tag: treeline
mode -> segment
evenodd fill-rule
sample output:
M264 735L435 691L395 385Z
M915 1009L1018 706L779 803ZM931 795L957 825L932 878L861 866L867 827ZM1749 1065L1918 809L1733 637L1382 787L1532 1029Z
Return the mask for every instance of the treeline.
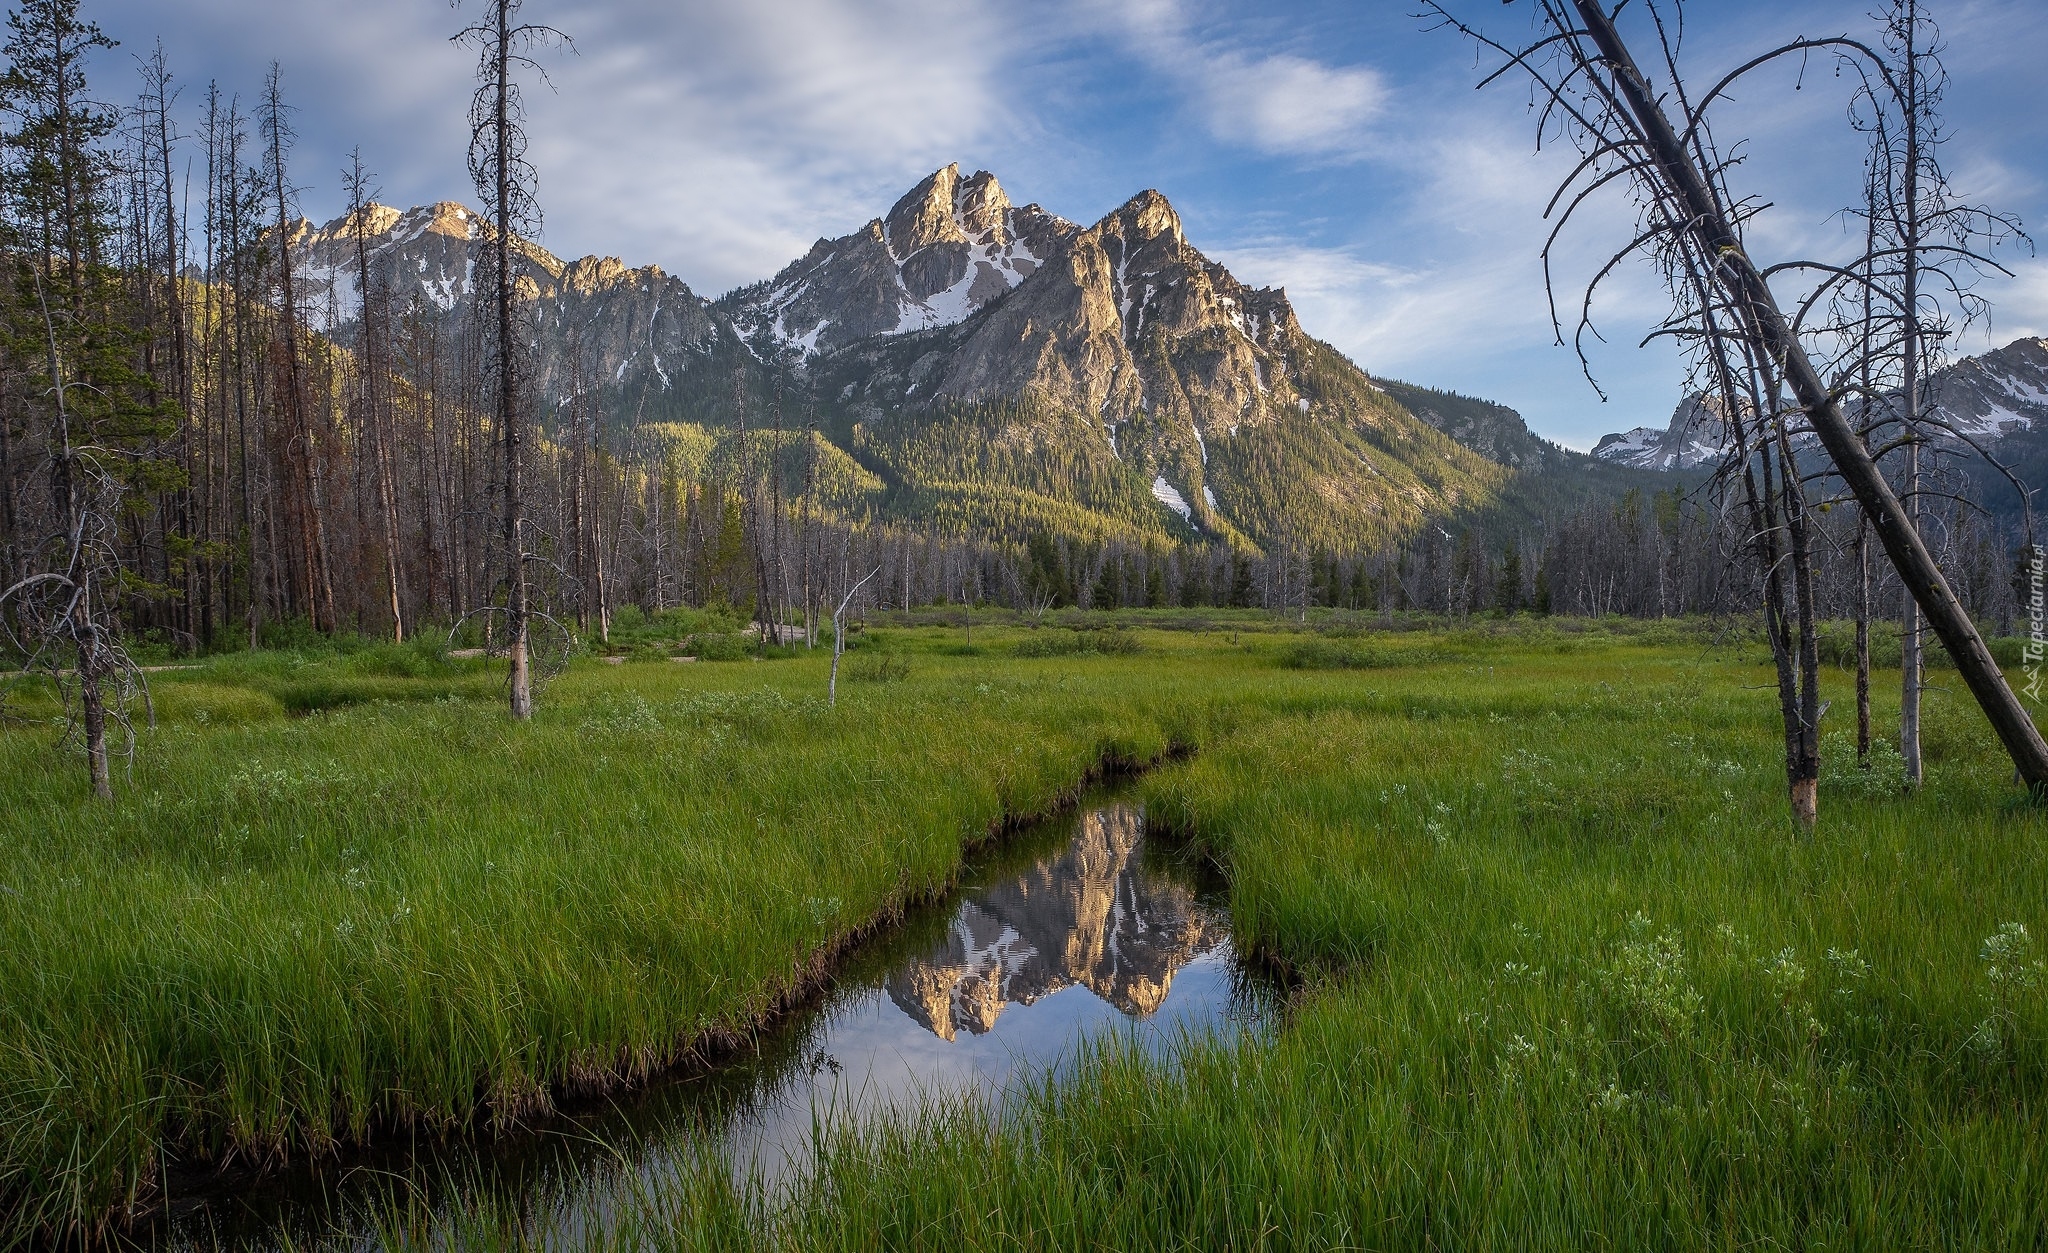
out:
M342 172L358 263L342 281L357 307L312 311L290 247L299 220L289 107L277 66L249 101L216 83L188 103L160 48L142 60L138 94L124 107L101 103L87 61L115 46L67 0L29 0L10 16L0 157L0 571L2 648L14 664L55 655L94 682L120 668L117 641L141 637L185 653L255 645L283 629L392 635L447 628L505 600L510 581L503 522L504 448L483 383L488 355L480 320L389 291L369 263L373 188L359 158ZM884 558L864 521L833 508L848 468L816 431L782 431L780 399L736 397L734 426L706 456L669 427L607 424L600 382L578 374L566 397L531 418L541 434L524 449L524 560L538 610L600 637L614 608L722 601L792 620L810 616L858 562ZM352 325L346 341L315 334L307 323ZM91 647L66 634L75 615Z
M389 291L370 259L373 188L360 159L341 173L356 243L356 272L327 287L355 301L313 320L349 328L341 340L313 333L290 245L298 221L289 108L276 67L248 102L217 83L189 102L159 48L143 59L135 97L124 108L97 104L86 58L113 45L78 14L76 0L30 0L9 18L0 204L0 554L8 587L57 572L109 616L87 634L140 635L185 653L255 645L282 628L395 636L448 629L507 598L502 441L481 383L487 355L477 319ZM1427 521L1396 542L1370 536L1347 548L1325 526L1276 524L1282 539L1263 555L1237 543L1184 544L1115 516L1128 487L1043 440L1024 464L971 438L987 414L934 425L913 451L891 429L838 446L813 427L818 406L735 375L726 427L618 422L619 398L579 365L572 345L566 393L549 398L524 453L524 562L536 609L585 637L602 638L616 608L722 604L813 638L819 621L864 576L866 604L994 603L1017 607L1247 606L1298 614L1312 608L1659 616L1753 611L1763 591L1736 517L1674 491L1586 503L1505 537L1489 526ZM1967 608L2009 630L2017 603L2007 543L1960 507L1938 532ZM1851 613L1859 599L1852 508L1817 523L1816 599L1822 615ZM19 594L0 606L8 648L18 662L51 639L52 606ZM1025 482L997 520L967 508L966 479ZM872 478L922 458L947 465L964 485ZM1066 496L1132 525L1111 529L1060 526ZM1898 606L1903 597L1880 582L1868 604Z

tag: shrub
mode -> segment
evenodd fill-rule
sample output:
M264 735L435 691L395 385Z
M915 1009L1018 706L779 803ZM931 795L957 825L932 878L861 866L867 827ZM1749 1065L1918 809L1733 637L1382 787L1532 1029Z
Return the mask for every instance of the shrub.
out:
M904 658L890 653L857 653L848 655L843 665L843 675L849 681L872 682L896 682L909 676L909 664Z
M1857 761L1854 738L1849 732L1836 731L1823 735L1821 745L1821 787L1829 793L1845 798L1870 800L1895 798L1905 793L1906 779L1903 758L1896 747L1885 739L1873 739L1868 763Z
M743 660L755 652L755 642L745 635L735 632L704 632L691 635L685 643L683 651L705 661L734 661Z
M1038 658L1086 655L1131 655L1143 651L1139 641L1126 630L1119 628L1089 628L1063 632L1058 630L1038 631L1017 643L1014 654L1021 658Z
M1313 638L1297 641L1282 650L1278 664L1291 669L1378 669L1420 664L1441 659L1442 655L1436 651L1407 648L1391 648L1347 640L1341 641Z

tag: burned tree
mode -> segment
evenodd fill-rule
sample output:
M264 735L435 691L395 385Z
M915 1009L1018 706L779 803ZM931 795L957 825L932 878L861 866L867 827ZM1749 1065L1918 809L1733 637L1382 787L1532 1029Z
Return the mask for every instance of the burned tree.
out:
M1640 214L1638 233L1604 265L1593 286L1632 256L1653 255L1673 280L1674 315L1659 333L1681 336L1716 376L1731 411L1745 398L1767 438L1737 438L1735 454L1743 473L1764 475L1751 499L1783 502L1784 516L1757 520L1781 541L1764 550L1768 573L1789 561L1803 623L1790 639L1780 611L1774 633L1788 746L1788 784L1796 813L1811 822L1814 767L1806 757L1818 720L1807 637L1812 608L1796 585L1810 575L1811 547L1801 556L1805 482L1790 448L1793 431L1814 441L1864 513L1899 577L1948 652L2032 791L2048 791L2048 748L1998 668L1902 501L1843 408L1855 376L1834 387L1825 382L1801 333L1801 321L1820 294L1810 295L1788 319L1770 283L1781 275L1820 272L1823 290L1855 276L1856 268L1798 261L1765 267L1748 256L1743 229L1759 206L1730 192L1727 178L1734 164L1711 136L1708 111L1744 75L1783 58L1818 54L1853 58L1899 95L1883 57L1849 38L1795 40L1751 59L1694 100L1678 68L1674 3L1641 6L1661 63L1658 82L1638 63L1601 0L1536 0L1540 37L1518 48L1495 41L1436 2L1429 8L1443 22L1504 56L1506 64L1486 81L1518 68L1532 78L1540 104L1539 135L1564 134L1582 155L1551 203L1566 205L1558 231L1600 190L1618 184L1633 193ZM1591 290L1579 325L1590 323Z
M1868 136L1871 150L1863 215L1869 242L1861 274L1864 298L1858 408L1864 411L1863 434L1879 463L1894 462L1902 501L1916 528L1924 531L1925 503L1938 493L1928 456L1936 436L1971 447L1988 462L1990 455L1941 417L1929 389L1948 342L1987 312L1972 283L1988 271L2005 272L1988 254L2000 243L2027 241L2015 218L1958 200L1938 155L1944 138L1939 110L1946 86L1938 30L1918 0L1891 0L1882 14L1881 61L1851 60L1861 79L1851 119ZM1923 777L1919 716L1925 664L1919 606L1910 595L1902 606L1900 749L1911 784Z
M370 212L374 195L358 149L342 173L348 196L348 217L354 249L359 300L358 430L360 435L359 449L370 459L377 492L377 509L383 542L385 574L394 641L403 643L405 635L397 505L395 497L392 442L386 393L386 342L388 338L388 303L370 265Z
M21 664L21 677L53 683L68 711L67 733L83 745L95 794L111 797L109 726L126 729L129 700L143 693L140 674L121 645L121 603L139 584L123 563L121 526L128 499L140 488L181 486L176 470L154 454L175 425L176 409L152 400L148 378L138 371L127 289L106 254L113 227L115 165L104 143L116 128L116 116L88 96L83 60L93 51L115 46L93 24L78 19L76 0L31 0L8 17L6 104L13 121L5 136L5 347L15 378L3 424L20 430L25 438L8 442L8 533L16 564L0 584L0 648ZM16 481L13 461L31 459L37 471Z
M502 501L501 534L505 571L510 713L519 720L532 713L522 460L526 425L527 342L514 268L515 236L536 237L540 224L535 171L526 158L523 99L513 72L524 69L546 76L531 52L569 40L554 27L517 22L520 0L488 0L488 16L457 33L452 41L479 50L478 86L471 103L469 167L488 220L477 278L485 297L479 304L489 407L501 450Z

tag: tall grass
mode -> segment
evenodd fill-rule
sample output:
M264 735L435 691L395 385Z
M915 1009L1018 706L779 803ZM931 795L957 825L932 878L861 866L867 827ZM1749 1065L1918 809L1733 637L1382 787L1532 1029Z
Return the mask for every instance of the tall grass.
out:
M1933 783L1910 800L1837 777L1817 836L1802 839L1787 824L1759 672L1676 655L1532 656L1507 646L1478 666L1329 679L1335 706L1258 724L1144 783L1149 816L1202 840L1228 868L1240 938L1313 973L1312 990L1275 1041L1192 1045L1170 1066L1111 1048L1001 1126L940 1107L830 1144L819 1175L785 1212L761 1215L760 1242L800 1248L1505 1248L1838 1247L2039 1248L2048 1229L2048 864L2042 814L2017 802L1995 743L1966 702L1944 696L1929 735ZM678 1247L740 1202L700 1192L670 1208Z
M852 936L951 880L965 845L1006 819L1046 811L1106 759L1144 761L1205 734L1200 693L1092 661L923 664L889 685L857 685L825 708L823 659L621 667L581 663L552 689L529 726L502 717L488 663L382 661L253 654L158 678L158 724L113 805L94 804L40 726L0 732L0 1242L34 1230L81 1230L150 1199L174 1164L316 1152L402 1122L442 1128L509 1117L672 1061L681 1049L738 1038Z
M356 704L294 718L258 680L202 671L163 686L164 726L119 805L94 808L37 731L0 734L0 1183L28 1222L84 1222L141 1188L162 1156L313 1148L403 1118L453 1125L651 1066L686 1042L742 1031L847 935L950 879L965 842L1003 816L1044 808L1106 754L1149 760L1173 742L1202 748L1143 782L1148 817L1203 847L1227 870L1239 941L1303 972L1307 991L1272 1038L1193 1042L1164 1064L1108 1045L999 1119L952 1099L828 1139L816 1174L774 1205L715 1168L587 1180L568 1214L483 1189L450 1212L391 1211L387 1243L715 1248L2038 1247L2048 1226L2048 869L2043 816L2020 801L1995 742L1960 692L1929 697L1926 789L1909 799L1833 751L1818 835L1802 837L1787 822L1769 676L1748 640L1685 624L1655 632L1507 625L1370 648L1373 667L1296 669L1290 632L1146 631L1137 656L1016 659L1017 632L991 631L988 654L961 657L948 628L895 628L881 653L914 657L896 682L850 685L827 712L815 660L576 668L525 729L459 692L424 703Z

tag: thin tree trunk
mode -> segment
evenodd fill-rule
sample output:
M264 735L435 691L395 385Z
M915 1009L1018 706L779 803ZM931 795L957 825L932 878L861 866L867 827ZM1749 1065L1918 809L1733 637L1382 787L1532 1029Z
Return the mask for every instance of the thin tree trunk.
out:
M2027 786L2037 794L2048 793L2048 747L2004 677L1928 549L1913 520L1887 482L1787 324L1769 288L1748 256L1621 40L1600 0L1574 0L1575 9L1613 72L1614 85L1637 120L1665 182L1682 202L1703 255L1719 259L1715 275L1742 304L1759 347L1780 360L1791 389L1846 485L1864 507L1896 570L2003 742Z
M1870 667L1869 632L1871 597L1869 548L1867 519L1859 518L1855 548L1858 572L1858 606L1855 624L1855 675L1857 718L1857 756L1860 764L1869 765L1871 744Z
M1906 439L1903 490L1908 519L1917 532L1921 523L1919 422L1922 342L1918 317L1920 227L1918 194L1921 153L1920 100L1920 69L1917 53L1917 5L1908 0L1903 119L1906 154L1901 188L1906 216L1901 301L1904 339L1902 393ZM1924 663L1920 609L1909 587L1902 608L1902 645L1900 747L1909 786L1919 786L1924 774L1920 739L1921 703Z
M495 232L492 240L497 359L498 418L504 458L504 543L508 565L509 704L512 717L523 721L532 715L532 698L529 669L527 592L523 543L524 534L522 466L523 437L516 354L523 348L515 333L511 238L514 225L512 123L509 109L511 40L510 7L506 0L497 0L492 117L495 184Z

